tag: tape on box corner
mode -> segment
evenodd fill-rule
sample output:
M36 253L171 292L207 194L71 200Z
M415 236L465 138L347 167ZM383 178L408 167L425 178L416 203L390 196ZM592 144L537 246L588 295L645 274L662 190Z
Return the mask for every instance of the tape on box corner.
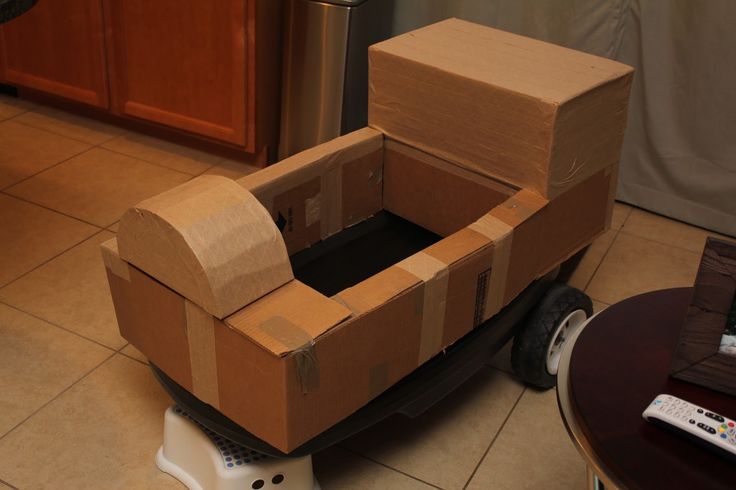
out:
M422 310L422 321L418 360L418 365L423 364L441 350L444 333L444 325L449 278L449 270L447 264L423 252L420 252L400 262L396 266L403 269L420 279L424 284Z
M217 364L214 329L215 325L214 317L195 304L185 299L186 332L188 345L192 378L192 389L194 396L216 408L219 408L219 388L217 374Z
M489 238L494 244L493 260L488 283L482 316L483 322L501 310L505 291L511 254L513 235L513 227L509 225L492 215L487 214L467 227Z
M294 357L297 376L304 394L318 391L320 383L319 368L313 338L308 332L297 325L280 316L275 316L259 325L260 330L283 345Z

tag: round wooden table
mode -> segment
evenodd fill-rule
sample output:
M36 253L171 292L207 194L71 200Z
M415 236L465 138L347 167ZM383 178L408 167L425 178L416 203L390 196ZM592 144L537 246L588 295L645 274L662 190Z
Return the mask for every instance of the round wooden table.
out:
M572 338L562 357L558 374L558 402L568 432L588 465L589 481L594 485L593 473L607 488L736 489L736 469L729 461L678 436L648 423L642 419L641 413L659 393L668 393L736 420L736 398L669 377L669 370L682 323L692 295L692 288L679 288L652 292L633 297L612 306L595 316Z

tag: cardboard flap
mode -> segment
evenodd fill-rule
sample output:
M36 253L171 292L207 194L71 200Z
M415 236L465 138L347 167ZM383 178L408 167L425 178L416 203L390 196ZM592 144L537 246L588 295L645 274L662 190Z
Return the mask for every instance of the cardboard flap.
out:
M351 312L348 308L325 296L297 280L293 280L284 285L223 320L226 324L252 340L274 355L281 357L308 347L320 336L350 316Z

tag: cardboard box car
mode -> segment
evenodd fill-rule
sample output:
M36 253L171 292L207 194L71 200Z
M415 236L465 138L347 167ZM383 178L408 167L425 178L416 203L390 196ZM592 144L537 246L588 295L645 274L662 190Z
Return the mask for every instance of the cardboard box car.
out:
M371 47L371 126L332 140L237 181L208 175L138 204L123 215L117 237L102 246L121 334L177 383L255 435L287 453L343 419L495 314L534 280L560 264L605 231L610 219L632 69L611 61L452 19ZM363 221L384 209L440 236L435 243L328 297L294 277L290 262L296 254ZM471 124L462 121L456 110L458 94L471 93L486 109L470 113ZM419 86L426 104L400 93ZM395 70L395 82L378 72ZM523 154L521 140L533 147ZM590 125L591 113L601 120ZM585 66L586 77L577 74Z

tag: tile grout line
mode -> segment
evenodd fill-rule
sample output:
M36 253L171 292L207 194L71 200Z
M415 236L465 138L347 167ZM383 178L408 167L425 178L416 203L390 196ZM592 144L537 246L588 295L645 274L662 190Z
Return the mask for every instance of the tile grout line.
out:
M628 220L631 214L631 210L624 220L621 225L616 231L610 243L606 249L604 253L590 277L586 282L582 290L582 291L587 293L588 288L592 282L601 266L619 235L625 224Z
M628 231L623 230L623 226L619 232L631 237L637 238L643 240L645 240L662 245L674 248L678 250L685 251L695 254L701 254L701 252L697 252L687 248L678 245L674 245L670 243L668 243L651 238L642 236ZM668 217L664 219L669 219Z
M0 193L8 197L14 198L24 202L30 204L37 206L44 209L81 222L88 225L93 226L102 230L106 229L107 226L112 226L113 222L112 224L103 226L96 224L90 222L85 220L47 206L30 200L24 197L17 196L9 193L3 188Z
M443 488L400 470L394 468L374 459L357 452L347 447L340 445L336 445L337 447L358 457L372 462L379 465L392 471L403 475L414 480L439 490L444 490Z
M122 348L117 352L122 356L123 356L132 361L137 362L144 366L149 367L150 367L150 363L144 362L139 359L133 357L123 352L122 353L122 349L126 347L130 344L125 344L127 345Z
M84 340L88 341L113 352L114 353L118 351L114 348L104 344L94 339L85 336L68 328L48 320L30 312L24 310L0 299L0 304L32 317L59 329L76 336Z
M133 345L126 341L126 343L116 351L119 354L129 359L140 363L145 366L150 366L149 362L144 362L129 355L122 352L123 349L130 345L132 346Z
M109 356L96 365L67 387L63 389L49 400L43 404L29 415L0 436L0 441L1 441L20 427L31 418L79 383L104 364L113 358L117 353L112 351Z
M198 176L225 160L225 158L223 158L215 164L211 165L200 173L193 174L185 171L180 170L164 165L141 158L137 156L133 156L123 152L117 150L111 149L105 146L99 145L98 147L107 151L120 155L135 159L148 164L163 168L189 176L193 178ZM104 142L107 143L113 139ZM207 153L208 156L213 154Z
M3 484L9 487L14 490L19 490L18 488L11 484L1 478L0 479L0 484Z
M506 424L513 414L521 399L528 389L525 385L522 391L514 404L499 428L483 454L476 465L473 471L462 488L465 490L471 482L480 467L490 451L490 450L504 429Z
M212 153L202 151L191 148L193 150L219 159L216 163L205 169L200 173L192 173L180 170L116 150L109 148L104 145L116 139L131 133L185 148L189 148L188 147L169 142L135 131L129 131L121 128L122 133L113 136L103 141L96 143L92 143L75 138L68 135L57 132L20 121L16 120L15 123L61 137L69 139L78 143L85 144L91 146L86 151L96 148L102 149L160 167L195 177L200 175L215 166L216 166L228 159L224 157L220 157ZM34 112L34 108L31 108L0 121L1 122L9 121L29 112ZM37 173L13 184L14 185L34 176L48 169L45 169ZM78 116L84 119L95 121L94 119ZM54 109L63 112L67 112L59 109ZM41 105L44 108L49 107ZM109 124L108 126L116 127Z
M652 211L636 205L624 203L620 201L618 201L632 207L632 212L637 211L654 216L659 219L669 221L708 233L719 235L732 239L736 239L736 235L732 236L727 234L702 227L696 224L662 214L656 211ZM625 221L629 219L628 215ZM657 242L661 244L665 242ZM633 233L627 232L631 235Z
M0 122L3 122L11 120L21 115L31 111L38 106L33 106L29 108L24 108L18 113L3 119L0 119ZM24 99L22 99L16 96L15 97L11 96L9 97L16 100L17 100L26 102L30 104L34 104ZM2 97L0 97L0 102L2 99Z
M23 121L16 120L12 122L14 122L34 129L39 130L77 142L97 147L111 140L116 138L121 135L115 135L108 138L103 141L96 143L91 142L82 140L69 135L65 134L45 128L33 125ZM35 112L35 111L30 110L15 116L7 120L12 120L17 118L22 115L28 112ZM44 114L36 112L37 113L42 115ZM55 120L64 121L59 119ZM89 119L93 121L93 119Z
M48 167L42 169L35 173L34 173L0 189L0 191L4 192L12 187L22 183L39 175L70 160L79 156L94 148L94 146L91 146L81 151L70 156Z
M116 234L104 228L95 227L99 229L98 230L55 255L45 260L41 263L17 277L4 284L0 284L0 290L1 290L19 280L37 269L47 264L62 255L74 248L78 246L97 235L105 231Z

